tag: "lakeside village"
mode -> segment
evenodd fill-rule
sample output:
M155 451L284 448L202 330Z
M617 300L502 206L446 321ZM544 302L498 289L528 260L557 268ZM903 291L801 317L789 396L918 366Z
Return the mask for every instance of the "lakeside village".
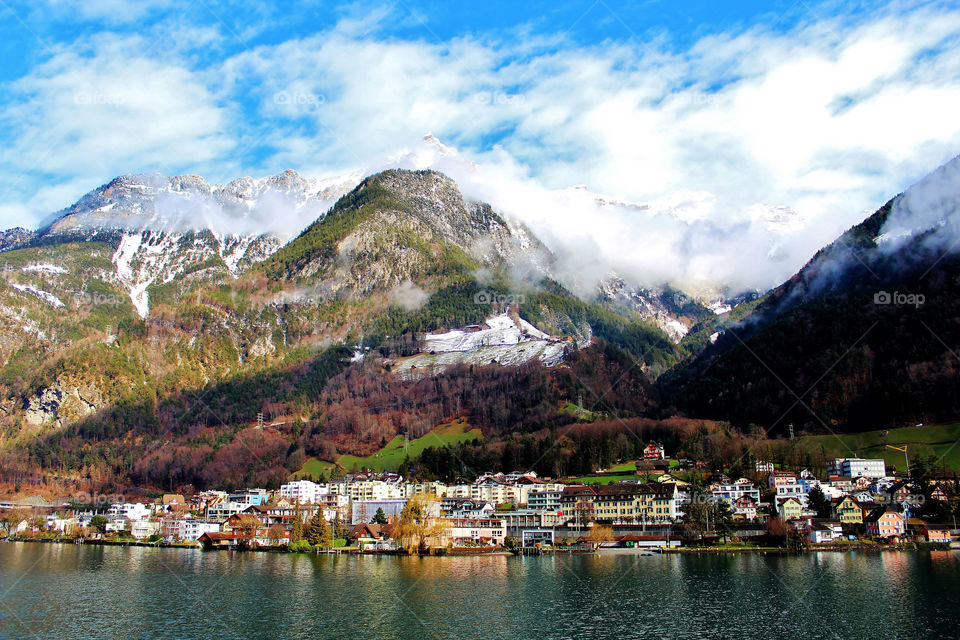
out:
M409 482L396 473L352 473L335 482L292 481L273 491L251 488L231 492L205 491L192 495L166 494L151 503L116 503L100 513L38 502L27 504L0 503L0 513L7 539L188 546L209 549L376 553L415 553L458 554L506 552L530 555L571 552L628 553L716 550L799 551L806 549L960 547L952 504L956 497L956 480L934 479L920 487L887 474L883 459L833 459L822 479L806 470L784 472L768 462L755 461L753 479L691 472L688 461L668 464L662 445L650 444L634 468L650 472L608 484L573 484L539 477L534 472L487 473L470 483ZM918 516L939 512L946 523ZM929 500L942 501L941 509L923 508ZM706 478L700 487L681 478Z

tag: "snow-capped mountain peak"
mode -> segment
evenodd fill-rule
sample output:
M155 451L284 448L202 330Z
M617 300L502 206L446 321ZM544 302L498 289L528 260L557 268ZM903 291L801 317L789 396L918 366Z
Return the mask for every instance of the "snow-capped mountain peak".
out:
M115 277L128 289L132 303L142 317L149 312L149 287L166 283L189 271L220 269L236 277L248 266L265 259L308 224L326 213L333 204L359 182L359 174L321 180L306 178L291 169L275 175L261 178L242 177L225 184L209 184L203 177L195 175L164 176L156 173L123 175L88 193L74 204L52 215L38 233L43 240L104 240L116 246L112 259L116 269Z
M350 175L321 181L302 177L295 171L287 170L276 175L262 178L243 177L226 184L208 184L204 178L194 175L164 176L160 174L137 174L120 176L85 195L74 204L52 215L41 227L42 235L83 234L119 229L129 231L141 229L177 231L211 231L223 234L260 235L271 234L283 239L289 238L326 211L336 200L359 182L359 177Z

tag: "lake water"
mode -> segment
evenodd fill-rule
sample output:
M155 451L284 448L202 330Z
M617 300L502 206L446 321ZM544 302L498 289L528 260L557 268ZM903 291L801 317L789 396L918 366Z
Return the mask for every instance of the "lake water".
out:
M44 544L0 543L0 638L416 638L540 639L545 638L881 638L960 637L960 554L949 552L820 553L794 557L747 555L683 556L613 556L417 558L289 555Z

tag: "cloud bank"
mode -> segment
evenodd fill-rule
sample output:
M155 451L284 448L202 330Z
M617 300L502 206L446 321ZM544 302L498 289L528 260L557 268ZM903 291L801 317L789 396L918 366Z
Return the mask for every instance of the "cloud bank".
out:
M0 124L4 226L33 223L114 175L136 171L191 172L222 182L243 174L268 175L288 167L319 178L394 163L448 170L470 196L486 200L527 224L567 261L571 279L587 280L612 268L644 285L666 280L697 289L721 282L736 288L767 288L787 278L817 250L903 188L955 155L960 143L960 11L948 5L882 6L866 15L811 19L781 31L759 25L704 36L683 47L626 37L591 46L568 41L563 34L520 38L518 33L476 34L448 39L393 37L383 29L408 13L388 6L359 19L354 14L312 35L251 42L223 24L164 25L142 33L86 30L74 40L51 44L42 61L5 86L7 96ZM419 143L427 131L460 150L455 157Z

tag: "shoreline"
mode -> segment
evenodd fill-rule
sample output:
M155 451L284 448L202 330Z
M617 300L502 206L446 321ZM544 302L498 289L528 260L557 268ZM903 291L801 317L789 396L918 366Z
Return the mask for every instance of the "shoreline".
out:
M0 539L0 543L6 542L17 543L54 544L78 546L87 546L138 547L142 548L196 550L205 552L220 551L228 551L234 553L270 553L286 555L357 555L380 556L440 557L513 556L509 549L493 548L469 548L441 549L436 553L426 553L412 554L394 550L384 551L364 550L353 547L334 548L292 552L283 547L253 547L244 549L232 548L205 548L199 543L175 543L157 542L153 543L133 540L107 540L60 538L25 538L10 537Z
M88 545L122 547L137 547L159 549L176 549L205 551L228 551L236 553L248 552L298 555L351 555L425 557L451 557L508 556L529 557L579 555L630 556L751 554L760 555L800 555L823 552L837 553L842 552L871 552L960 551L947 545L910 543L898 545L863 544L849 545L832 545L821 547L807 547L798 550L785 548L700 548L692 547L667 549L659 548L607 548L603 554L592 551L558 549L526 554L505 548L459 549L443 549L436 553L411 554L394 551L367 551L355 548L339 548L313 551L291 552L281 547L255 547L247 549L205 549L200 543L177 543L106 540L95 540L64 538L23 538L9 537L0 539L0 542L13 542L83 546Z

